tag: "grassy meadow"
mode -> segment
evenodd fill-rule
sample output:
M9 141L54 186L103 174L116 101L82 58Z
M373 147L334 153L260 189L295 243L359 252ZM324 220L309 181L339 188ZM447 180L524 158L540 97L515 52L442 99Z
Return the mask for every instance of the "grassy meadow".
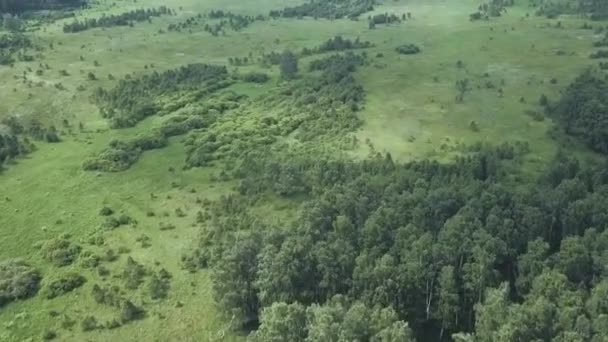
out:
M363 126L354 133L361 144L345 154L353 158L364 158L373 151L390 152L395 160L406 161L426 157L446 161L461 153L464 147L480 141L496 144L509 141L528 141L532 152L525 158L531 173L551 158L559 146L548 136L552 121L536 121L525 111L541 111L537 101L543 93L553 100L578 73L593 62L587 57L592 50L593 30L579 29L585 21L577 17L554 19L535 17L524 3L511 8L504 16L487 21L469 22L468 15L477 7L477 1L387 0L373 12L413 13L411 21L369 29L365 20L284 19L257 21L239 32L228 30L225 36L213 37L198 26L189 31L158 33L172 23L218 8L242 14L267 14L270 10L301 3L297 0L173 0L169 5L178 15L161 17L129 27L99 28L72 34L62 33L63 19L28 32L44 50L34 62L18 62L12 67L0 66L0 117L10 115L56 125L63 132L61 144L36 143L38 150L8 166L0 175L0 260L21 257L43 271L42 284L67 271L80 269L78 262L65 268L52 267L41 258L35 243L67 233L86 250L103 253L109 245L124 252L116 261L104 264L112 274L104 279L91 270L80 270L88 280L84 286L63 296L48 300L41 295L0 307L0 341L38 341L47 330L54 330L61 341L236 341L245 339L230 329L230 317L221 316L212 298L211 280L207 271L192 273L182 269L180 259L195 244L198 231L194 216L204 207L195 200L216 199L232 191L237 183L217 181L217 167L182 169L186 157L180 136L172 138L168 147L146 152L128 171L113 173L85 172L81 161L105 148L112 139L127 138L159 126L163 119L153 115L132 128L111 129L89 97L96 87L110 87L124 75L149 73L151 66L160 71L195 62L228 65L228 58L316 46L336 35L373 42L374 46L366 50L372 62L355 73L367 93L364 109L359 114ZM79 325L82 317L93 314L100 320L111 319L113 311L94 302L89 294L94 283L112 283L128 256L153 269L166 268L173 276L168 298L161 301L150 301L142 288L128 293L128 297L146 305L147 317L119 328L83 332ZM92 17L167 4L166 0L104 1L77 12L77 18ZM263 71L271 74L272 80L264 85L236 84L229 89L254 98L280 86L278 67L265 68L256 63L237 68L241 71ZM104 205L137 219L137 224L105 232L99 211ZM292 205L271 201L259 210L267 210L269 216L288 215ZM462 103L455 102L457 80L468 79L471 86ZM405 43L416 43L423 51L415 55L398 55L394 48ZM26 73L32 85L23 84L21 76L28 67L37 70L40 62L51 67L42 74ZM93 234L103 234L105 246L90 246L84 241ZM307 63L316 57L300 59L301 73L307 73ZM145 233L151 246L143 247L137 239ZM176 226L173 230L159 230L159 222ZM67 330L61 326L72 318L77 323ZM93 72L99 80L87 80L87 73ZM69 76L61 76L59 70L66 70ZM175 215L178 208L186 215ZM54 86L61 82L64 91ZM473 121L479 130L471 130ZM82 122L83 131L75 128Z

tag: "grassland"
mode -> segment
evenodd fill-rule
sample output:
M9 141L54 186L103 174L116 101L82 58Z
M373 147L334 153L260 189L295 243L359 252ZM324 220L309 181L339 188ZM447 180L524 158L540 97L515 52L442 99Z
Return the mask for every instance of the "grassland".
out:
M218 8L244 14L261 14L300 1L175 0L170 3L178 14L123 28L95 29L75 34L62 33L62 20L33 32L37 44L45 47L42 60L0 68L0 116L15 115L62 127L64 118L73 126L83 123L85 130L64 135L61 144L38 144L38 151L8 167L0 176L0 259L22 257L43 270L44 277L69 270L50 267L42 261L33 243L67 233L79 242L97 230L104 220L97 213L105 205L136 218L138 225L102 233L110 246L129 248L134 259L154 268L165 267L173 276L169 298L148 305L148 317L115 330L83 332L77 324L72 330L60 329L62 317L50 317L49 311L56 311L76 319L93 312L102 320L113 314L94 302L89 295L92 285L99 281L96 274L84 272L89 282L73 293L51 300L37 297L0 308L0 341L38 340L48 328L58 332L61 341L125 341L129 340L166 341L238 340L243 338L230 331L230 318L221 317L213 302L208 272L190 273L180 269L180 258L193 244L198 231L192 223L199 208L194 199L214 199L233 190L234 183L216 181L217 168L182 170L186 154L178 136L164 149L147 152L129 171L118 173L83 172L81 161L104 148L112 138L126 138L159 125L162 119L153 117L130 129L111 130L88 97L95 86L110 87L115 82L107 78L148 72L145 66L153 64L158 71L190 63L227 64L228 57L317 46L335 34L372 41L375 46L367 51L373 62L355 75L368 93L365 108L359 113L364 125L355 133L359 140L371 142L350 153L355 158L365 157L371 150L390 152L396 160L409 160L424 157L446 160L462 151L462 147L480 141L496 144L512 140L528 141L532 151L527 164L532 172L555 153L558 145L546 134L553 124L549 120L535 121L524 112L539 110L538 99L542 93L553 99L588 64L594 31L578 29L584 22L578 18L560 18L562 28L555 28L557 20L525 16L528 10L523 4L511 9L505 16L486 22L468 22L468 14L477 6L475 1L464 0L456 2L412 0L386 1L376 12L412 13L413 19L397 25L381 26L369 31L365 20L276 20L257 22L240 32L228 31L226 36L213 37L199 27L189 32L157 32L187 17ZM79 18L167 4L159 0L106 1L76 14ZM242 71L262 70L273 75L273 81L263 86L235 85L232 90L255 97L277 87L278 70L253 65L238 68ZM36 70L39 61L51 67L40 76L29 73L27 78L40 85L29 88L13 76L22 74L28 66ZM455 103L455 82L467 78L473 87L462 103ZM412 56L397 55L394 48L405 43L416 43L423 53ZM134 239L146 233L152 246L142 249ZM112 273L119 271L127 256L107 266ZM175 225L176 230L159 231L158 220ZM285 207L280 204L264 209L277 216ZM139 301L147 300L141 290L129 295ZM186 217L176 217L175 208L184 209ZM96 73L98 81L86 80L89 72ZM489 80L497 87L489 90L483 84ZM471 131L471 121L479 125L479 132ZM58 90L54 84L61 83L67 90ZM147 217L147 211L154 211L158 217ZM66 70L70 76L60 76L59 70ZM497 88L503 88L503 97L498 96Z

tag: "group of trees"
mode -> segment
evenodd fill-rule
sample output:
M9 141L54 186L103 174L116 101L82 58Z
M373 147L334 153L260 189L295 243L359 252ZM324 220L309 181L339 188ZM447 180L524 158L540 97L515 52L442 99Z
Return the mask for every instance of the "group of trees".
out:
M324 42L319 46L313 49L305 48L301 51L300 56L308 56L319 53L336 52L358 49L364 49L372 47L374 45L368 41L361 41L359 37L358 37L353 40L338 35L332 38L331 38Z
M608 82L602 73L589 69L582 74L571 83L565 91L561 98L556 103L548 105L547 109L547 113L555 118L558 124L565 133L576 137L585 143L592 149L601 153L608 154L608 109L608 99L605 94L608 90Z
M98 88L94 94L94 98L104 118L109 119L112 127L130 127L147 117L155 114L161 109L156 101L158 96L184 91L191 92L190 101L206 96L228 86L233 82L225 67L203 64L191 64L178 68L165 71L161 73L155 71L138 78L128 77L119 81L118 85L109 90ZM173 110L186 105L188 101L183 101L179 103L172 103L169 107Z
M21 13L27 11L49 9L55 9L67 7L76 7L81 6L86 2L83 0L0 0L0 14L5 13Z
M588 15L593 20L598 20L608 18L608 3L603 0L530 0L530 5L537 8L536 14L548 17L549 18L554 18L562 14L581 14Z
M76 33L90 29L102 27L125 26L132 26L134 22L139 22L148 21L153 17L158 17L164 15L170 15L173 13L171 9L165 6L162 6L157 8L139 9L115 15L104 15L99 18L86 18L82 21L75 19L73 22L64 24L63 28L63 32L68 33Z
M270 12L270 17L275 18L279 17L294 18L311 17L315 18L338 19L346 17L354 19L365 13L373 10L376 0L337 0L317 1L311 0L304 4L292 7L288 7L281 10L274 10Z
M411 19L411 12L401 14L401 17L400 17L393 13L387 13L379 14L372 16L368 17L369 28L374 29L378 25L384 24L399 23L408 19Z
M188 167L207 166L218 160L229 161L236 164L253 151L264 149L285 137L290 137L304 143L319 145L324 139L334 139L344 133L355 130L362 123L355 113L361 108L365 95L363 88L352 74L360 66L366 64L366 59L362 56L351 52L328 56L311 62L307 71L314 71L296 76L296 71L300 69L293 53L281 53L283 73L290 81L256 101L253 105L257 112L269 113L269 116L253 119L251 114L245 110L232 111L226 118L200 131L195 131L185 140L187 156L186 163Z
M507 7L514 5L514 0L491 0L482 4L478 7L478 11L470 15L470 20L473 21L483 19L487 20L491 17L498 17L502 15L507 9Z
M267 341L301 341L382 340L377 335L400 336L385 341L407 341L410 331L421 340L449 340L453 333L459 341L599 341L604 337L608 308L605 304L608 275L605 270L608 220L608 175L604 166L583 166L576 160L561 154L536 181L524 182L515 177L519 158L528 150L525 144L480 149L449 164L426 161L398 164L388 155L360 162L333 160L299 154L273 155L267 152L252 153L241 163L239 195L224 198L213 206L211 219L204 225L197 257L201 266L207 265L213 270L214 290L219 306L245 326L260 325L252 337ZM293 223L268 221L248 208L252 199L269 193L285 198L307 198Z
M224 28L228 27L235 31L239 31L247 27L252 23L256 21L263 21L267 19L262 15L254 16L248 16L237 14L231 12L219 10L216 10L209 12L208 17L211 19L221 19L219 23L213 24L205 24L204 30L215 36L225 32Z
M30 61L34 58L28 54L28 50L33 49L34 46L31 40L26 36L20 33L12 32L14 33L5 34L0 36L0 65L10 65L16 61L14 60Z
M218 95L217 101L210 99L204 107L197 112L188 114L184 114L172 117L164 121L159 128L148 133L144 133L132 139L126 141L114 140L110 142L109 147L92 157L83 162L83 169L90 171L118 172L126 170L136 163L143 152L155 149L166 147L168 143L168 138L173 136L182 135L191 131L205 128L212 124L225 111L238 107L238 103L243 97L232 93ZM255 80L260 80L258 75ZM116 222L115 219L108 222ZM117 221L116 226L121 225Z

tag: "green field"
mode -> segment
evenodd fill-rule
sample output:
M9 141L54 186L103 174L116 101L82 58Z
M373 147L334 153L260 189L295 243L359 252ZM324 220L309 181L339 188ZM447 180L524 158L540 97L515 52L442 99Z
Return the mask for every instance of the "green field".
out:
M528 142L531 150L524 160L527 174L537 173L553 156L560 145L547 134L553 126L552 120L535 121L526 111L541 111L538 101L542 93L556 100L568 83L593 62L589 58L595 31L579 29L586 20L576 17L545 18L532 15L526 1L518 1L503 16L486 21L470 22L467 16L477 7L477 1L406 0L386 1L371 13L412 13L412 19L399 24L382 25L370 31L365 20L287 19L257 21L241 31L226 30L226 35L213 37L199 26L180 32L165 32L168 25L217 8L237 13L255 15L298 3L300 0L173 0L167 5L178 13L127 27L98 28L72 34L61 32L66 19L27 30L35 43L44 48L37 60L0 67L0 118L12 115L27 121L34 119L46 125L54 125L62 132L60 144L36 142L36 151L7 165L0 175L0 260L18 257L41 269L43 284L73 269L88 278L84 286L53 300L40 295L0 307L0 341L38 341L47 330L55 331L60 341L243 341L246 335L231 329L231 318L221 314L214 303L209 270L190 273L182 268L181 259L195 244L201 228L194 222L198 211L204 208L196 199L213 201L234 191L237 180L218 181L222 163L200 168L183 169L186 153L180 136L171 138L168 147L147 152L127 171L112 173L83 171L81 162L104 149L112 139L126 139L160 126L166 117L151 116L130 129L111 129L90 97L96 87L109 88L123 76L148 74L150 64L159 72L191 63L220 64L240 73L259 71L271 74L271 80L263 85L237 83L228 89L253 99L281 88L278 66L264 67L258 63L237 67L228 65L228 57L313 48L335 35L372 42L368 65L358 68L354 76L367 92L364 107L357 113L363 125L346 136L355 136L360 143L354 148L342 149L335 140L321 139L319 148L342 158L364 159L373 152L389 152L395 160L402 162L428 158L445 162L463 153L466 147L480 141L494 145L515 141ZM146 308L146 317L119 328L82 332L80 319L92 314L100 321L111 320L116 310L97 304L90 295L93 284L112 284L128 256L154 270L165 268L173 275L167 299L150 301L144 286L126 295ZM41 258L36 242L57 237L69 233L70 240L95 253L103 253L109 248L125 252L117 261L104 263L112 274L105 278L77 263L66 267L55 267ZM168 4L159 0L102 0L88 8L76 11L78 19ZM98 214L103 205L133 217L139 223L110 230L100 229L105 219ZM270 218L288 218L300 202L286 203L270 198L255 205ZM225 125L247 125L265 114L261 106L252 105L247 117L227 118ZM471 88L461 104L455 101L457 80L468 79ZM414 42L423 51L415 55L397 55L395 47ZM50 67L40 75L26 71L29 86L20 78L28 67L37 71L40 62ZM93 234L100 234L106 239L104 246L91 246L85 241ZM313 56L300 59L300 74L307 74L307 63L320 56ZM570 145L569 153L592 155L579 145ZM150 238L150 246L144 248L136 239L144 234ZM71 329L61 327L67 316L77 322ZM159 230L159 222L175 225L173 230ZM88 72L94 73L99 80L87 80ZM58 70L66 70L69 76L61 76ZM175 215L178 207L185 215ZM65 90L54 87L60 82Z

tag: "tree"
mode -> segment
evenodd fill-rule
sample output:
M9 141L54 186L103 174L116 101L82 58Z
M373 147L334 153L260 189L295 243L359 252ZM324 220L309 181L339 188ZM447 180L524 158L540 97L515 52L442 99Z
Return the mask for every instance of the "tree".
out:
M471 90L468 79L464 79L462 80L458 80L456 83L456 88L458 92L457 96L456 97L456 101L461 104L464 100L464 96L466 92Z
M281 55L280 60L280 67L281 77L285 80L290 80L296 77L298 70L298 60L295 54L289 50L285 50Z
M297 303L288 304L281 302L277 302L268 307L263 309L260 318L260 328L249 336L249 340L253 342L281 342L285 341L300 342L304 342L307 336L306 308L301 304Z
M440 334L440 338L444 336L444 331L449 331L458 326L459 312L459 294L453 266L446 266L441 269L439 276L438 283L439 288L438 301L436 316L440 319L442 328Z
M258 270L258 257L261 247L261 237L253 231L252 233L238 237L232 246L223 252L221 257L216 265L214 265L212 277L215 296L219 305L225 308L225 310L236 317L239 323L244 325L251 322L258 320L258 311L260 307L256 286L254 284Z

